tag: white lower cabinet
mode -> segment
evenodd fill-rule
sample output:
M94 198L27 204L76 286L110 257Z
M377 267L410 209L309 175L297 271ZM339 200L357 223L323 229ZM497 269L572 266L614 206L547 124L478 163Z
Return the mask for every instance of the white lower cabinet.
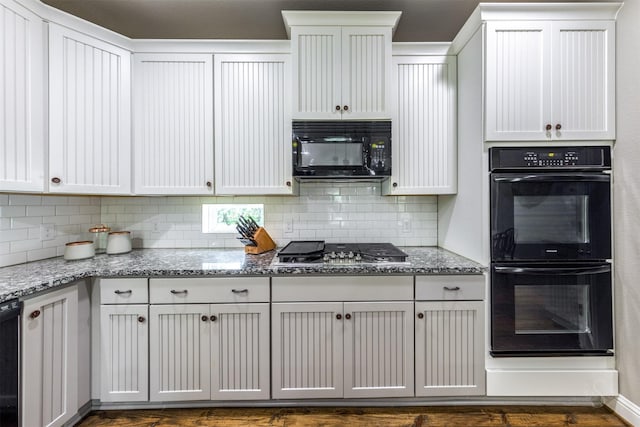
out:
M274 300L293 300L294 302L273 302L272 307L272 379L273 397L277 399L398 397L414 395L413 301L380 301L394 292L398 299L413 299L413 277L329 277L306 277L303 284L301 278L273 278L272 293ZM361 299L366 288L369 301L344 302L335 300L359 294ZM305 302L312 297L326 300L323 302ZM322 281L326 286L309 289L313 284L322 285Z
M22 426L62 426L78 412L78 291L76 284L24 301L22 327Z
M147 318L148 304L126 304L124 305L102 305L100 312L100 338L101 360L101 402L148 401L148 325Z
M273 347L272 345L273 361L272 371L273 397L281 399L310 398L339 398L343 396L343 346L342 303L325 302L323 303L272 303Z
M268 297L269 293L269 278L198 278L194 279L151 279L150 332L150 401L215 400L241 400L268 399L270 380L269 334L270 330ZM179 300L186 303L176 305Z
M99 328L94 326L94 333L99 332L99 344L99 355L94 355L93 362L100 365L99 394L101 402L133 402L148 401L149 397L148 388L148 280L144 278L114 278L110 279L97 279L94 284L98 289L93 292L94 298L99 299Z
M484 337L484 276L417 276L416 281L416 299L438 299L438 301L415 301L415 362L416 396L464 396L485 394Z

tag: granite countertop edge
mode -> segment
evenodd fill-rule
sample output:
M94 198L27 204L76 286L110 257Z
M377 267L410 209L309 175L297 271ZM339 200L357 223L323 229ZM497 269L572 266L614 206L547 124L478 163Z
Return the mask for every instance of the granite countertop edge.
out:
M271 265L275 251L259 255L245 255L242 250L234 249L145 249L135 250L128 254L113 256L103 254L87 260L65 261L60 257L0 268L0 303L16 298L23 299L83 279L95 277L190 277L231 276L269 276L280 277L306 275L409 275L483 274L487 268L478 263L438 247L412 247L403 249L409 256L409 264L380 266L375 265L326 267L321 266L285 267Z

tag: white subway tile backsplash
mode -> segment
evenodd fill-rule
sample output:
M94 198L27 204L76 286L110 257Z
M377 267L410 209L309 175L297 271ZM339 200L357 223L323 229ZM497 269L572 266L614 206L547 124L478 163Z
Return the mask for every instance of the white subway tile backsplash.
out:
M27 252L27 261L34 261L53 257L57 256L56 248L45 248L41 249L32 250Z
M0 231L0 242L9 242L22 240L27 239L28 235L28 229L13 229L11 230L4 230Z
M42 196L33 195L11 194L9 197L9 205L27 206L30 205L42 205Z
M80 211L79 206L70 204L68 205L56 206L55 209L55 215L59 216L64 215L75 215L79 214ZM74 197L75 198L70 198L70 202L71 200L72 199L78 199Z
M38 227L43 223L43 217L19 217L15 218L11 218L11 229L29 228Z
M301 184L299 197L274 196L208 197L115 197L0 194L0 266L63 255L65 243L77 240L88 240L92 238L87 229L101 222L116 230L128 230L133 232L134 247L157 248L238 248L243 247L234 234L206 234L201 232L201 204L206 203L263 203L265 208L265 227L280 246L293 239L321 239L331 242L345 241L360 242L389 242L402 246L428 246L437 244L437 196L380 196L380 184L374 183L307 183ZM41 241L39 227L42 223L55 225L57 235L53 240ZM287 233L289 222L294 227Z
M26 206L26 216L42 216L40 217L49 216L61 215L56 213L56 206Z
M25 240L13 241L10 243L11 247L11 252L13 253L22 252L26 252L32 250L38 249L42 249L42 241L38 239L34 239L30 240Z
M10 194L0 194L0 251L5 253L0 254L0 266L4 266L47 258L62 255L64 251L64 245L71 241L90 238L89 228L99 222L101 218L101 201L100 197L79 196L75 197L42 195ZM56 236L53 240L41 241L40 224L49 224L55 227Z
M0 255L0 266L6 266L18 264L27 262L27 252L20 252L18 253L13 253L4 255Z
M6 218L17 217L24 217L26 214L26 206L12 206L4 205L0 207L0 217Z

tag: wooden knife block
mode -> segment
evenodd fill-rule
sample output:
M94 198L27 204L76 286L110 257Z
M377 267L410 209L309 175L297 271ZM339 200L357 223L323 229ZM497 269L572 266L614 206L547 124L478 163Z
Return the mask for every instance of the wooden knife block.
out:
M262 226L253 234L253 239L256 243L256 246L245 246L245 253L252 254L260 254L265 252L270 251L276 248L276 244L275 243L267 232Z

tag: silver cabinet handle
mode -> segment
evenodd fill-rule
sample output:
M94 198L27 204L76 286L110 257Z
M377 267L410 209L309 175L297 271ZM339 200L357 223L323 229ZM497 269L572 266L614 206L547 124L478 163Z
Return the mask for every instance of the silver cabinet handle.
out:
M443 289L447 291L459 291L460 289L460 287L458 286L452 287L444 286Z
M183 290L177 291L179 290L172 290L174 289L170 290L171 293L175 295L178 294L187 294L188 292L188 290Z
M129 294L133 293L132 292L132 290L123 290L125 291L119 290L115 290L114 293L118 295Z
M248 293L248 289L232 289L232 293L237 294Z

